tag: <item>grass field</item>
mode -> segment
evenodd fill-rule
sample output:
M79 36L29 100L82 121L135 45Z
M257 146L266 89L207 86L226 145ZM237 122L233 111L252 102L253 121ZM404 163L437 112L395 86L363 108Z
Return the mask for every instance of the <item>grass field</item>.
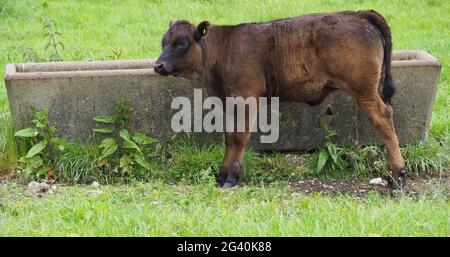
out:
M375 193L361 199L340 195L331 197L318 195L307 196L293 192L285 187L258 188L248 187L235 190L221 190L212 185L192 186L169 185L156 183L100 187L101 194L94 195L92 186L56 188L57 193L41 198L27 195L22 189L10 184L0 188L0 196L2 200L0 207L0 236L22 235L35 236L220 236L448 236L450 232L448 199L439 194L430 193L415 199L405 197L398 199L384 198Z
M401 235L450 236L448 191L422 195L416 198L400 197L393 199L370 195L363 200L347 196L330 196L294 194L284 186L264 187L255 185L267 182L281 182L289 178L301 176L308 167L293 168L280 154L268 155L252 152L246 154L246 165L251 167L243 181L251 186L231 191L222 191L210 185L211 173L216 171L223 155L223 147L198 148L184 144L172 150L174 157L171 162L156 159L153 164L159 172L150 175L150 180L163 178L165 183L134 184L101 187L104 193L98 196L85 196L91 188L85 186L61 187L57 193L40 198L24 195L24 190L9 183L0 186L0 235L334 235L366 236L371 235L394 236ZM435 170L445 162L435 163L436 158L448 158L450 135L450 93L448 64L450 60L449 5L446 0L409 0L387 1L342 0L232 1L131 1L117 0L103 1L37 0L0 0L0 68L9 63L52 60L51 49L45 49L47 40L44 36L43 23L46 17L52 20L64 46L59 53L63 61L78 60L128 59L158 57L160 50L160 38L167 28L170 19L187 19L193 22L208 20L214 24L232 24L246 22L264 21L315 12L346 10L375 9L385 16L392 29L394 49L424 49L439 58L443 66L430 128L429 139L422 144L402 147L412 170ZM13 143L13 131L4 84L0 80L0 172L14 170L20 154ZM75 169L70 166L58 166L75 177ZM176 181L195 182L193 187ZM449 167L439 167L439 171L449 172ZM89 179L100 178L93 175ZM4 70L0 69L0 78Z

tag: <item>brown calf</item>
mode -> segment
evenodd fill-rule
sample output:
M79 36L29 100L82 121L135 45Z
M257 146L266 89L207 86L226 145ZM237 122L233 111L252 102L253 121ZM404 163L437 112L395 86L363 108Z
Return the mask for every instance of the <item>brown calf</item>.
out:
M389 168L395 181L404 183L405 169L393 123L393 111L390 104L394 91L394 86L390 71L392 46L390 29L384 18L375 11L363 11L355 12L347 11L324 14L311 14L298 17L261 23L252 23L229 26L213 26L207 21L203 21L197 26L186 21L171 22L168 30L162 38L162 53L154 66L155 72L164 75L180 76L201 81L209 94L223 98L228 96L257 97L279 97L280 101L292 101L305 102L312 105L320 104L329 93L337 89L343 90L355 98L358 105L373 123L387 148ZM242 169L244 148L249 139L248 125L245 132L225 133L226 154L217 181L222 187L232 187L236 185ZM253 123L247 116L246 125Z

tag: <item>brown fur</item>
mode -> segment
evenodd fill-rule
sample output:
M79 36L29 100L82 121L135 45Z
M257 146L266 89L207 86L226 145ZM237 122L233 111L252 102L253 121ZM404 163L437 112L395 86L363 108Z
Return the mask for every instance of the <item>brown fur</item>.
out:
M389 27L383 17L374 11L349 12L322 14L311 14L293 18L261 23L253 23L230 26L210 26L209 22L203 22L197 26L185 21L173 22L163 38L163 53L157 62L160 66L154 70L163 75L181 76L202 81L209 94L221 97L232 96L254 97L267 96L277 96L282 101L290 101L305 102L313 105L320 104L327 95L337 89L343 90L355 98L359 106L374 124L388 151L389 167L396 179L404 174L404 163L400 150L392 119L392 109L389 104L394 91L390 69L391 51L392 45ZM234 186L239 177L243 161L244 148L249 138L249 133L225 133L226 153L218 182L227 186ZM179 47L180 37L188 41L186 45ZM253 120L247 120L249 125Z

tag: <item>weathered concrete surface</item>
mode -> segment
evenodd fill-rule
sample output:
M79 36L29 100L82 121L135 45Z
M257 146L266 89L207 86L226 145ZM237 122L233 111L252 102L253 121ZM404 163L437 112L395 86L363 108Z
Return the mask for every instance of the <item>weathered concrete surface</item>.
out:
M129 100L135 108L133 129L145 132L154 137L163 140L170 138L173 134L170 125L171 117L179 110L171 110L170 105L173 98L179 96L187 96L193 100L193 88L201 86L196 82L192 82L181 78L163 77L154 73L151 67L153 60L136 60L130 61L84 62L12 64L7 65L5 75L6 86L16 129L28 126L31 119L30 107L34 106L39 108L48 107L50 122L58 126L63 137L75 140L83 140L89 136L96 125L92 118L101 114L111 114L115 100ZM258 133L252 135L251 144L255 149L278 150L301 150L317 148L324 142L324 131L319 127L322 120L337 131L343 144L352 144L358 141L360 145L380 142L372 125L356 107L352 98L339 90L326 99L321 105L313 107L300 103L280 103L280 136L278 142L273 144L260 144ZM411 143L425 139L431 116L431 111L440 74L441 64L437 59L423 51L396 51L394 55L392 70L397 89L396 94L393 99L394 119L400 143ZM201 139L222 138L216 133L212 135L204 133L194 137Z

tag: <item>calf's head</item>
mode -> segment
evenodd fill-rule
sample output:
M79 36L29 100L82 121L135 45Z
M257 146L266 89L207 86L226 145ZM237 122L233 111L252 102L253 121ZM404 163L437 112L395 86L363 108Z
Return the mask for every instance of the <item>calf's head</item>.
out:
M202 59L202 49L199 42L208 34L210 23L207 21L203 21L197 26L188 22L189 21L179 20L181 21L170 22L169 28L161 40L162 48L162 52L154 65L155 72L162 75L181 76L189 78L192 78L198 70L198 68Z

